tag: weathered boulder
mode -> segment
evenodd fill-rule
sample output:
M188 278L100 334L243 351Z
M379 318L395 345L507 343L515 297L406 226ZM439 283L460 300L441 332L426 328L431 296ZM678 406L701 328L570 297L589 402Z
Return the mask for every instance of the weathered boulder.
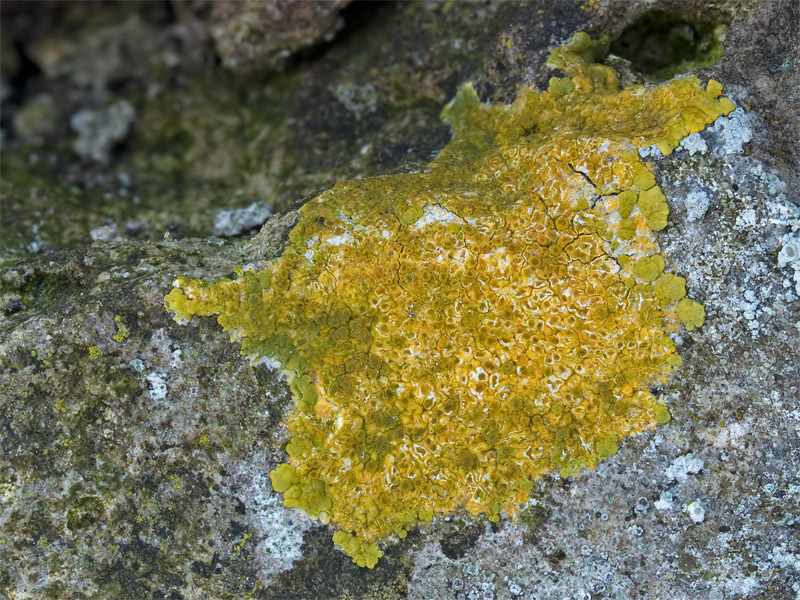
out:
M798 208L800 116L800 8L790 0L707 3L688 1L620 2L411 3L356 7L334 42L273 78L247 81L213 64L182 59L155 64L178 46L213 53L209 37L148 2L124 8L135 28L159 43L132 55L129 32L111 45L115 4L105 5L77 36L63 30L59 3L42 3L37 27L27 3L3 3L3 108L0 309L0 593L10 598L687 598L794 598L800 591L798 400L800 396L800 212ZM707 309L704 326L674 337L684 365L658 390L670 410L672 421L619 442L619 453L572 478L538 478L519 519L494 523L459 512L412 529L402 544L388 539L375 570L361 569L331 543L332 529L284 507L267 474L287 459L285 419L292 404L291 391L276 369L248 363L211 318L177 325L162 303L178 274L218 281L242 265L260 268L281 255L301 205L341 179L421 171L450 138L438 112L470 80L482 101L511 102L519 85L546 88L551 72L543 64L548 53L582 30L612 37L613 65L626 83L686 73L720 81L738 108L664 157L656 148L641 153L669 202L670 222L656 237L668 265ZM130 132L102 163L88 164L75 155L68 117L85 108L96 108L113 95L136 109ZM216 212L249 206L264 201L275 213L254 238L211 239ZM13 131L14 115L42 94L67 99L54 126L28 140ZM69 39L69 62L59 70L58 53L35 53L55 31ZM82 59L110 46L114 69ZM6 59L7 38L22 55Z

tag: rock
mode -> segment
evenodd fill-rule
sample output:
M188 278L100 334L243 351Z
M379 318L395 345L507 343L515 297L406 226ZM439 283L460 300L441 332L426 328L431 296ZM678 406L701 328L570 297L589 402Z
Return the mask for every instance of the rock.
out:
M208 26L223 65L235 72L246 73L282 69L293 54L322 42L332 40L338 30L342 28L343 21L339 14L342 8L349 4L350 0L278 0L270 2L261 2L250 0L242 2L224 0L211 2Z
M79 134L73 145L74 150L79 156L104 164L110 160L110 153L113 147L127 136L136 114L132 105L125 100L121 100L104 108L98 109L83 109L72 115L70 122L72 129Z
M13 92L12 87L6 78L5 74L0 71L0 102L4 101L11 96Z
M332 91L345 108L353 114L357 120L368 114L372 113L377 110L378 100L377 88L371 84L360 86L359 85L339 85Z
M133 80L145 83L152 95L163 89L163 78L179 67L191 71L208 62L210 57L210 40L202 27L192 22L177 23L159 27L157 23L165 21L166 4L152 4L138 7L123 3L99 13L91 2L75 2L63 7L53 6L50 13L43 14L42 18L57 18L47 35L25 32L29 38L24 39L27 55L48 80L67 82L70 87L80 89L87 93L101 95L112 86L120 86Z
M90 230L90 236L92 240L105 242L118 241L122 239L118 231L116 224L112 223Z
M14 114L13 125L15 134L25 141L31 141L40 143L48 136L54 133L59 115L58 108L53 98L48 94L41 94L31 99L19 110Z
M3 36L3 38L0 42L0 73L7 77L14 77L19 72L21 64L21 60L17 50L7 36Z
M224 210L217 213L214 220L214 235L218 237L234 237L242 234L261 226L271 216L272 212L268 205L263 202L258 201L253 203L247 207L235 210Z

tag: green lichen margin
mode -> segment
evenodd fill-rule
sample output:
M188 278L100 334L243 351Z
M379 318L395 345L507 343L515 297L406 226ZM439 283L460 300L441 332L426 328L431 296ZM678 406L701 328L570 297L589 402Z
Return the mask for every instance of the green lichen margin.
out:
M303 206L283 255L258 272L236 268L234 278L211 282L181 277L164 302L178 322L212 314L251 359L277 363L288 379L296 403L287 420L289 460L270 473L274 490L284 495L284 503L338 529L333 540L361 566L374 567L382 554L377 543L460 508L497 522L503 514L514 517L530 494L533 480L551 470L570 477L616 453L620 439L669 421L669 410L650 391L682 363L669 334L703 324L702 305L686 297L685 279L668 272L653 232L668 226L667 201L637 149L655 144L667 155L687 136L733 110L719 83L688 77L655 87L633 86L621 90L614 70L594 62L607 52L609 42L578 33L565 47L554 50L547 64L567 74L551 81L547 93L524 88L513 105L483 105L469 85L442 111L455 136L425 172L342 182Z

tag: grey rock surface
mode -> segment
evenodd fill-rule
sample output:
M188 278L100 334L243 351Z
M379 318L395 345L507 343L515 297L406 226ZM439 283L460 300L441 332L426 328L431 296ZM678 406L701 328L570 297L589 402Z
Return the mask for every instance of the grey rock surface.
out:
M2 192L0 294L0 597L27 598L502 599L800 599L800 208L800 31L800 8L795 0L727 2L614 0L609 2L417 3L368 6L329 46L274 80L231 83L221 66L190 59L215 50L193 17L177 20L158 3L110 3L91 21L80 18L80 4L41 3L34 20L26 3L2 3L4 35L38 68L22 82L18 64L5 77L13 89L3 102ZM218 279L244 263L258 267L281 254L301 203L342 178L418 170L448 141L437 114L461 84L472 80L483 101L512 101L517 85L545 86L551 73L542 64L549 51L581 30L618 37L642 17L656 14L666 30L705 31L698 23L728 24L723 57L695 74L720 81L739 109L671 154L647 156L671 207L670 226L658 236L663 255L707 309L706 325L678 339L684 365L662 391L673 419L653 431L621 441L619 454L575 478L540 478L519 520L494 524L459 513L413 530L403 542L389 541L375 570L360 569L332 545L330 529L283 506L267 474L286 458L284 418L291 404L290 391L276 370L245 362L211 318L178 327L162 305L178 274ZM90 168L75 161L70 131L50 130L46 152L15 136L8 126L30 100L45 92L65 100L62 119L113 94L132 105L138 115L122 147ZM249 239L211 240L214 215L232 199L278 197L261 232ZM144 34L153 43L139 54L130 50Z
M239 2L224 1L194 1L194 11L208 14L204 18L224 66L238 73L255 73L283 69L293 54L321 43L330 42L345 23L339 13L351 0L277 0L270 2L249 1ZM181 1L173 3L181 6Z
M268 205L265 202L257 201L244 208L233 210L223 210L218 212L214 220L214 235L220 237L232 237L237 236L259 227L271 216L272 212Z
M16 135L25 140L38 141L54 131L56 124L57 112L54 99L49 94L40 94L29 101L14 115L13 126Z
M107 163L110 157L110 153L114 146L126 137L135 118L135 110L127 101L123 100L98 109L83 109L72 115L69 123L78 136L73 145L75 152L81 157L101 163Z

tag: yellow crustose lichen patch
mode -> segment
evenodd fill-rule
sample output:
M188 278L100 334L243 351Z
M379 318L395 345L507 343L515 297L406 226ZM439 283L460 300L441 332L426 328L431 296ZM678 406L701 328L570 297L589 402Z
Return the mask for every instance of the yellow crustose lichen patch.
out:
M605 46L580 33L566 46L553 52L549 64L568 76L552 79L547 93L524 88L513 105L482 105L471 87L464 88L442 114L456 134L425 172L342 182L305 205L283 256L260 272L238 270L236 279L209 282L181 277L165 303L179 321L213 313L249 357L279 363L295 394L295 406L288 418L290 459L271 473L274 489L284 494L284 502L340 529L333 538L359 565L374 566L381 554L376 542L393 534L403 538L410 526L462 507L496 522L502 513L515 516L538 475L555 470L568 477L615 453L619 439L669 420L669 413L648 388L664 381L680 360L668 334L677 330L684 315L690 328L702 324L702 305L685 298L685 279L666 272L653 231L667 226L666 199L636 149L654 144L667 154L684 138L735 108L713 80L704 88L694 76L657 86L620 89L613 69L593 63Z

